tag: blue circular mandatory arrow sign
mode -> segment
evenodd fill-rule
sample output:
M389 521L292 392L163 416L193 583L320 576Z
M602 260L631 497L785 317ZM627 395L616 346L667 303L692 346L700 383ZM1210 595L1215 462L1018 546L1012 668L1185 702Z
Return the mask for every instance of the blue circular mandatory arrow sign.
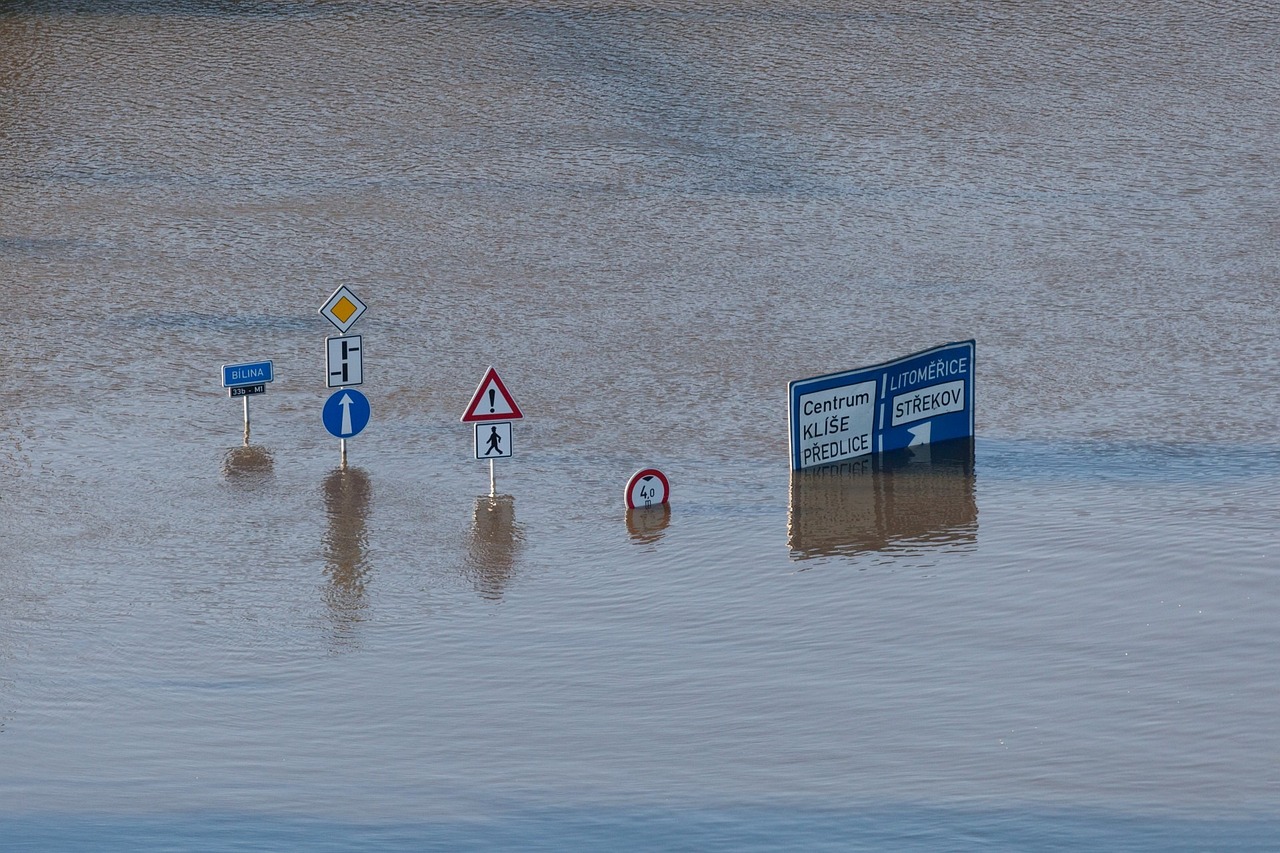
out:
M325 427L333 436L344 439L357 435L366 427L370 418L371 410L369 401L360 391L349 388L343 388L331 395L325 403L322 412L322 416Z

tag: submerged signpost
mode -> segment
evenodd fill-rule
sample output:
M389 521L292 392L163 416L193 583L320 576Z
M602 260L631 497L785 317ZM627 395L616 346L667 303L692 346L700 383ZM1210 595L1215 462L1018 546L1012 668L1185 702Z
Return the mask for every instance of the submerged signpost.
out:
M351 327L363 314L368 307L345 285L338 288L319 309L319 313L336 327L342 335L326 339L326 386L338 389L327 399L322 411L322 420L327 430L340 440L341 465L345 468L347 463L346 439L361 433L369 421L371 409L368 399L358 390L348 387L363 383L363 348L361 335L346 335Z
M223 384L228 390L228 396L232 398L243 397L244 435L244 444L248 446L250 435L250 419L249 396L266 392L266 384L274 380L273 361L268 360L256 362L222 365Z
M493 367L489 367L461 418L461 422L475 424L475 459L489 459L490 479L490 497L496 496L496 488L493 459L498 458L508 458L512 456L512 421L524 418L521 410Z
M791 468L796 471L869 455L974 435L974 372L975 342L971 340L944 345L874 366L793 381L788 386Z
M657 468L647 468L639 471L631 477L625 489L624 498L628 510L647 509L664 506L668 503L670 492L669 479Z

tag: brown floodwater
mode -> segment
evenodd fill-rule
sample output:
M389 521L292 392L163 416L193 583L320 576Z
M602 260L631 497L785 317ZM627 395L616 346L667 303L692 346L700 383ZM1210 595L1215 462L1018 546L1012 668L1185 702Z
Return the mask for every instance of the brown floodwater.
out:
M1138 3L536 2L36 0L0 3L0 257L5 325L0 568L0 834L22 849L1273 849L1280 832L1280 355L1280 5L1244 2ZM976 339L976 441L927 453L789 473L786 383ZM324 426L326 299L341 284L359 294L369 427L347 442L348 466ZM491 483L461 413L491 365L524 411ZM252 432L221 384L221 364L268 359L277 378L250 401ZM644 467L659 467L672 483L669 508L627 512L623 487Z

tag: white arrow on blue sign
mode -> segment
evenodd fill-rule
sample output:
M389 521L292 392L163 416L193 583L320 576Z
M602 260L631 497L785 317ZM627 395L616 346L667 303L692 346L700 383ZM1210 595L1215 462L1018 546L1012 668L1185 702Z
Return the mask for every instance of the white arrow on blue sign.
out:
M974 372L975 342L971 340L941 346L878 365L789 383L791 469L798 470L832 464L874 453L882 453L974 435Z
M356 389L342 389L331 395L323 406L322 416L325 427L333 436L344 439L357 435L366 427L370 419L371 409L368 399Z

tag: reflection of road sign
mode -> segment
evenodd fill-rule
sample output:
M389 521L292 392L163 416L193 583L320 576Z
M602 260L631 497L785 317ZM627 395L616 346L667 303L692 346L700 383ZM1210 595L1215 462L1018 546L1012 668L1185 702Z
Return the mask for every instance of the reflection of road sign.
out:
M345 333L364 312L367 306L344 285L336 290L319 310L319 313L336 326L340 332Z
M490 366L461 418L462 422L496 421L520 419L524 416L494 369Z
M632 541L638 544L654 544L661 540L666 529L670 525L671 515L671 509L669 504L664 503L658 507L643 508L629 508L626 513L626 525Z
M791 473L788 542L795 560L878 551L889 553L976 546L978 511L975 494L973 438L962 438L940 443L866 456L839 464Z
M228 389L229 397L233 398L265 393L266 387L265 383L256 385L249 385L233 386Z
M788 387L790 422L791 468L797 470L836 463L845 460L974 435L974 340L948 344L875 366L791 382Z
M666 504L669 498L669 484L665 475L656 469L648 468L640 471L633 475L627 485L625 497L628 510Z
M327 352L326 364L327 368L327 387L338 387L362 384L362 342L360 334L341 337L326 338Z
M322 412L322 416L325 427L333 436L341 438L350 438L360 433L367 425L370 418L371 409L368 399L356 389L343 389L333 393L325 403Z
M269 360L260 362L236 364L226 364L222 366L223 379L222 383L223 387L232 387L248 385L256 385L273 381L273 362Z
M504 458L513 456L512 443L512 425L509 421L499 423L475 423L475 458L480 459Z

